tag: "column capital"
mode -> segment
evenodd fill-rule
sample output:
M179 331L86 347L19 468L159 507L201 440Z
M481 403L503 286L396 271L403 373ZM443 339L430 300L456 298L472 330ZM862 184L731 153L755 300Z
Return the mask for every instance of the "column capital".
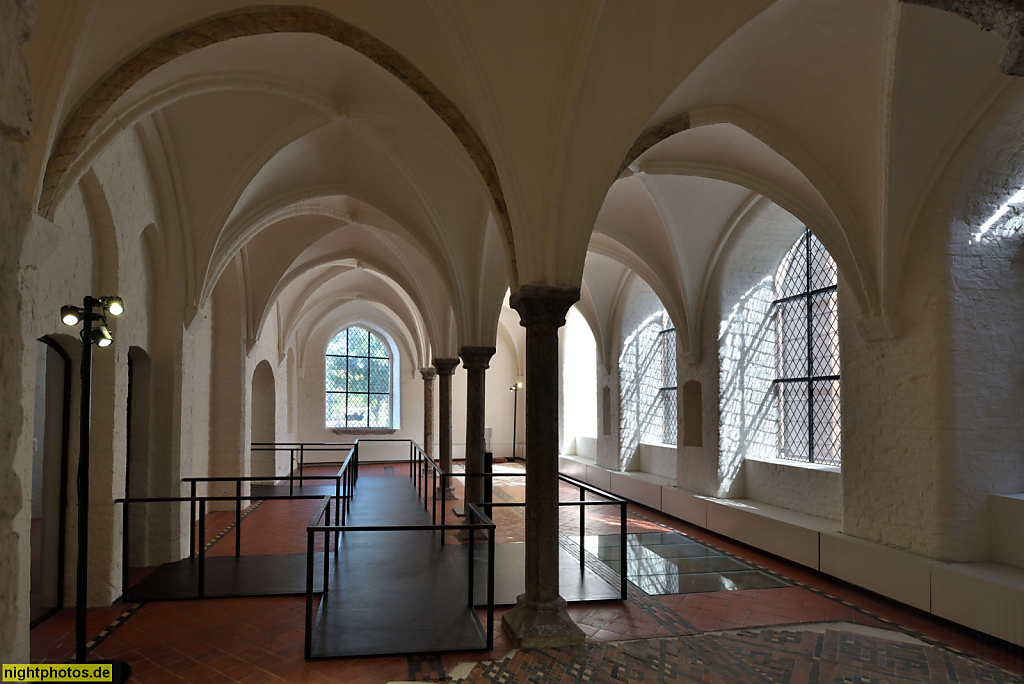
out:
M432 360L432 364L436 370L438 375L444 375L449 376L453 374L456 367L461 363L461 359L457 358L436 358Z
M580 299L580 289L538 285L523 285L510 296L510 306L519 313L522 327L529 327L533 325L550 325L557 328L564 325L566 315L571 306Z
M479 369L487 369L489 366L489 361L496 351L496 347L472 346L465 346L460 348L459 353L464 367L468 369L472 368Z
M420 374L423 380L433 380L437 373L437 369L429 367L419 369Z

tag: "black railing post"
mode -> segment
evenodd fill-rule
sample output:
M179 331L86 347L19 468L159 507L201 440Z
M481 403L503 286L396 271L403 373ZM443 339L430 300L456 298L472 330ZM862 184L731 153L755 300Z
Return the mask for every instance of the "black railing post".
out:
M580 487L580 497L581 505L579 506L580 528L580 569L582 574L585 569L585 556L584 552L585 534L585 511L586 509L582 502L585 502L586 490Z
M206 500L204 499L199 502L199 545L198 552L199 556L198 565L198 598L205 598L205 536Z
M627 504L623 500L620 504L620 598L624 601L627 597L627 583L628 561L628 555L626 539L627 529Z
M324 604L327 600L327 593L329 570L329 558L328 549L330 537L330 530L324 532L323 565L323 590L322 601ZM330 518L330 500L328 497L325 518L329 526Z
M301 479L304 474L304 443L300 443L299 454L299 474ZM299 488L303 488L303 482L300 478Z
M447 504L446 499L443 498L441 508L441 524L442 528L446 527L446 514ZM442 492L447 491L443 488L446 487L446 482L445 478L450 475L447 473L442 473L441 477L442 481ZM446 537L447 529L442 529L441 545L444 546L446 542Z
M191 480L191 499L190 506L191 510L190 527L190 552L189 556L190 560L195 558L197 537L196 534L196 518L197 514L196 505L196 499L197 481Z
M290 478L294 476L295 466L295 451L293 447L288 451L290 451L289 488L289 496L293 496L294 484L294 480ZM276 451L275 456L276 458Z
M305 622L305 636L304 651L306 660L311 660L312 632L313 573L314 553L314 530L307 530L307 552L306 575L306 599Z
M335 525L339 525L340 515L342 506L344 505L341 496L341 476L335 476L335 494L336 498L335 519Z
M495 541L496 527L492 526L489 532L488 555L487 598L488 607L487 614L487 649L492 651L494 638L494 574L495 552Z
M236 505L235 526L235 556L240 558L240 536L241 514L241 494L242 482L240 479L236 481L236 493L235 500Z
M123 519L122 524L122 601L127 602L130 600L129 573L130 565L129 561L130 547L130 527L129 504L126 498L122 504L122 515Z
M476 530L471 527L468 531L469 542L468 547L469 564L468 575L468 583L469 587L468 591L469 599L468 599L470 610L474 609L473 595L474 593L475 569L474 539ZM475 513L475 509L467 502L464 509L466 522L471 524L471 518Z

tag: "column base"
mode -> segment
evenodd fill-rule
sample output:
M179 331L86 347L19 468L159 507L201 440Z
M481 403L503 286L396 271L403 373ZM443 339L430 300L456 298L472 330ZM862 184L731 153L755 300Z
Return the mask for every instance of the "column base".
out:
M557 647L584 644L586 635L573 621L567 611L565 600L560 597L552 603L541 603L532 601L526 598L526 594L522 594L517 597L517 604L503 615L502 620L503 631L508 634L519 648Z
M435 497L438 499L443 499L452 500L460 498L456 494L454 489L451 485L447 489L443 489L440 487L436 488L435 493Z

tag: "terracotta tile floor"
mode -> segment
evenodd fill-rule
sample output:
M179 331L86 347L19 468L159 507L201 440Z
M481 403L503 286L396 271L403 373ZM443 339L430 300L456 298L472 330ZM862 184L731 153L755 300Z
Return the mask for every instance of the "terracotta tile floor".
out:
M926 614L632 504L627 522L629 533L675 530L787 578L803 586L651 597L631 586L628 601L572 604L568 611L586 634L589 646L565 653L550 649L522 652L512 659L479 666L468 681L558 681L528 677L540 660L551 677L566 662L564 673L576 673L571 681L581 681L582 667L592 665L593 681L695 681L765 681L785 681L785 663L796 669L799 664L784 648L764 644L789 643L856 643L875 654L891 647L842 632L816 637L781 637L775 632L727 632L722 639L705 634L748 627L799 630L802 623L844 622L900 630L918 635L929 643L945 645L1020 675L1024 674L1024 652ZM501 631L501 609L496 610L494 650L419 657L360 658L313 662L303 661L304 596L149 602L90 610L88 624L90 639L99 636L92 657L126 660L133 668L131 682L234 682L308 681L375 682L440 679L462 661L489 661L506 655L513 646ZM304 528L318 503L314 501L269 501L251 508L242 524L242 553L303 553L305 548ZM66 610L31 631L32 662L63 662L74 654L74 610ZM835 650L837 660L820 669L793 671L792 681L826 681L820 677L844 675L835 681L958 681L947 678L892 678L880 669L864 679L839 657L854 648L848 644ZM234 511L210 513L207 518L208 539L212 540L211 555L234 553ZM977 678L962 677L959 681L1021 681L991 674L987 668L944 647L935 649L958 672L974 671ZM495 509L499 540L523 540L523 508ZM590 508L586 522L587 535L618 532L618 509ZM521 478L506 478L494 501L522 501L525 492ZM576 509L563 509L560 527L566 537L580 534ZM666 668L670 659L677 677L657 678L637 663ZM721 653L723 648L735 650L728 663L707 653ZM382 466L363 467L362 476L383 475ZM573 488L563 487L562 500L579 500ZM630 663L636 677L625 680L621 663ZM754 658L767 663L759 670L740 658ZM707 674L706 662L720 662L722 670ZM110 624L127 612L120 625L110 630ZM461 495L462 483L455 481L456 492Z

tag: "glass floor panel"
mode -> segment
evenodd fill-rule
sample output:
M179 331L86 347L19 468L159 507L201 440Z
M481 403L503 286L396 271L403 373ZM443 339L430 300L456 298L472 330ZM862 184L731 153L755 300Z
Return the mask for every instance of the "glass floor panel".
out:
M626 535L627 579L649 595L658 595L768 588L791 586L788 582L694 540L675 533L635 533ZM621 544L619 535L589 535L584 538L584 548L614 571L621 572Z

